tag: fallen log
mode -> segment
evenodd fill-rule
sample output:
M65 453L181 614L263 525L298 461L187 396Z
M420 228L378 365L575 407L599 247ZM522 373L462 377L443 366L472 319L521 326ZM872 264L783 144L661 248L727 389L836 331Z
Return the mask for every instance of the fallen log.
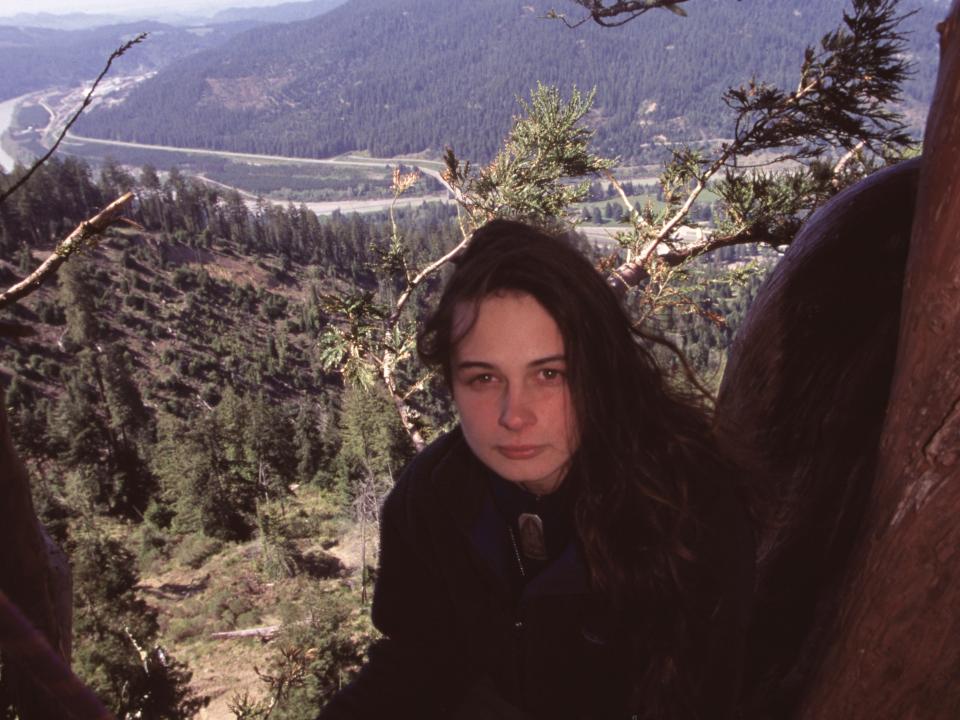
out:
M229 639L249 637L258 637L270 639L276 635L280 630L280 625L274 625L231 631L227 631L211 633L209 637L215 639Z

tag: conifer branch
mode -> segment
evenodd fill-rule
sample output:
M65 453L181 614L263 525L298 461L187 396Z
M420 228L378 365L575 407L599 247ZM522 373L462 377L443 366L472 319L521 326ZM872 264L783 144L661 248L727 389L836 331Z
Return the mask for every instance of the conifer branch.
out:
M802 62L799 83L791 93L757 80L727 91L723 99L736 113L732 142L724 143L713 159L703 158L694 150L676 151L661 180L665 190L683 187L687 197L678 206L668 200L669 211L654 232L635 212L631 213L638 253L611 273L611 285L624 293L650 276L646 264L655 261L675 264L725 246L757 241L784 244L803 216L832 194L842 189L845 169L856 156L870 148L875 154L886 148L907 146L910 142L900 116L888 106L899 98L900 85L910 72L903 55L904 35L895 29L904 16L896 14L897 0L853 0L853 13L844 13L842 26L822 39L818 50L808 46ZM671 238L690 213L695 201L721 171L726 171L727 179L716 182L727 213L737 218L722 231L660 256L657 247ZM813 161L832 151L843 151L826 183L808 171L786 176L782 181L761 172L745 176L741 160L762 151L777 152L776 160ZM579 3L628 12L623 1L606 7L602 0L574 0ZM756 167L770 166L766 160Z

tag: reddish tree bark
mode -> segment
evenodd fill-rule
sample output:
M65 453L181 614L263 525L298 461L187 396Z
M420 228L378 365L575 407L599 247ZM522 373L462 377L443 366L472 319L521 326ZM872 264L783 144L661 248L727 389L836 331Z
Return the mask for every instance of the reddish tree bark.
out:
M72 622L72 589L66 557L47 537L35 514L27 472L12 446L4 407L0 404L0 508L4 509L0 523L0 546L4 549L0 556L0 588L69 664L70 658ZM11 652L4 652L4 683L12 694L22 720L62 717L64 712L58 701L50 695L24 671L16 655L17 648L10 648Z
M782 720L794 714L834 632L832 625L849 558L874 481L878 449L895 362L904 274L920 166L919 161L909 161L875 174L833 198L806 223L759 293L731 351L717 405L716 422L727 447L738 452L742 464L765 492L767 502L758 504L758 560L755 610L749 633L743 709L745 717Z
M836 634L806 696L800 717L812 720L834 718L954 720L960 716L960 414L960 254L957 242L960 226L960 0L955 0L947 20L941 24L941 61L937 89L928 120L915 215L908 258L895 371L878 460L878 470L860 534L853 551L838 616Z

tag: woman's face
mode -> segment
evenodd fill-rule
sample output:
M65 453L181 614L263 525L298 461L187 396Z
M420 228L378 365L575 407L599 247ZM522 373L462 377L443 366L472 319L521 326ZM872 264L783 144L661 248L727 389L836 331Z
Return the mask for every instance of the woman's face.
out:
M571 457L578 445L577 425L568 384L564 342L556 322L536 299L525 293L502 293L489 296L477 304L464 304L455 309L453 335L457 336L458 328L471 327L456 345L452 360L453 393L466 441L473 452L482 462L506 480L522 484L530 492L546 494L557 488L567 471Z

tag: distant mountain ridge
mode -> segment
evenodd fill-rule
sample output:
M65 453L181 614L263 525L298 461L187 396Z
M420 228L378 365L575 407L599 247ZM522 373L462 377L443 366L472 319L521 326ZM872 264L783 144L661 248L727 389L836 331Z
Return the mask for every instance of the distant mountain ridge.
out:
M23 27L36 27L61 30L79 30L124 22L126 18L113 14L76 12L63 14L44 12L31 13L21 12L11 16L0 16L0 25Z
M303 20L318 16L346 2L346 0L306 0L298 2L288 2L270 6L242 7L233 7L216 12L211 19L212 23L245 21L272 22L290 22Z
M358 149L385 156L429 150L436 153L449 144L470 158L490 158L518 108L514 98L526 96L537 81L597 90L594 116L598 146L606 153L628 156L660 136L674 141L723 136L730 132L720 96L727 87L756 77L791 86L804 48L838 25L847 3L836 0L752 0L748 2L705 0L690 4L687 19L657 11L614 31L587 24L575 30L542 18L549 7L575 11L554 0L450 2L446 0L352 0L320 17L291 24L261 27L170 66L134 90L126 102L83 119L80 132L103 137L180 146L203 147L300 156L328 156ZM903 27L914 30L910 50L919 65L907 93L915 113L922 114L936 71L936 23L943 10L925 2ZM904 11L918 6L904 2Z
M129 15L74 13L21 13L0 19L0 101L23 94L52 86L70 87L90 80L98 74L110 53L128 39L140 32L149 32L151 37L115 67L114 73L130 74L157 69L201 50L217 47L230 37L268 23L290 22L318 16L343 3L346 0L306 0L267 6L226 8L205 19L183 17L173 13L165 13L176 18L168 21L145 19L131 20Z
M253 21L260 23L297 21L317 16L347 1L345 0L299 0L270 4L271 0L260 0L266 4L241 7L229 6L211 13L210 10L187 13L160 7L139 14L135 9L111 13L107 12L97 13L80 11L63 13L45 12L20 12L10 15L3 14L4 9L0 6L0 26L39 28L62 30L83 30L135 22L154 21L166 24L185 27L213 24Z
M0 25L0 100L52 86L70 87L93 79L100 71L112 51L140 32L150 32L148 40L123 57L114 67L114 73L131 74L160 68L177 58L222 44L227 38L250 29L257 24L250 21L209 26L202 28L185 28L152 21L138 21L73 31L37 27Z

